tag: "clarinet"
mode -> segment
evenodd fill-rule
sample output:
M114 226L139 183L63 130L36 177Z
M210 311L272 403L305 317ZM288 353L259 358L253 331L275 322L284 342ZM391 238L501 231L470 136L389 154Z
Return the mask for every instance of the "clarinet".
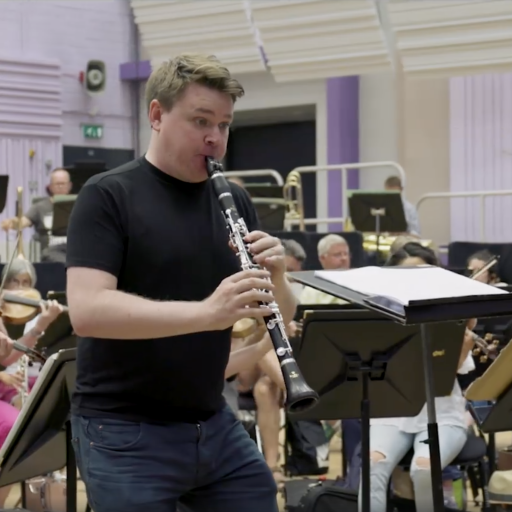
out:
M289 340L285 331L285 325L277 303L273 301L259 304L269 308L273 312L265 318L267 329L272 341L281 369L286 389L286 399L285 408L291 413L304 411L316 405L320 396L306 383L295 359ZM230 239L236 249L242 271L262 268L254 263L252 257L245 244L244 237L249 233L244 220L238 213L229 185L223 174L223 168L221 164L210 157L206 157L207 172L212 182L224 215Z

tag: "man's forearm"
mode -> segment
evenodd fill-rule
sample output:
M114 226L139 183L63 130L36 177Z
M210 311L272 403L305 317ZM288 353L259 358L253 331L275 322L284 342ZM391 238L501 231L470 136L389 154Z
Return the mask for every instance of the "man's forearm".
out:
M283 317L284 323L287 325L293 320L296 312L297 304L297 300L292 290L286 277L284 275L280 278L273 280L273 284L275 285L274 295L279 306L281 314Z
M104 290L88 297L84 296L79 300L73 300L72 294L68 293L69 299L69 311L72 325L75 331L79 336L115 339L151 339L182 335L209 330L207 322L207 317L199 302L159 302L146 299L114 290Z

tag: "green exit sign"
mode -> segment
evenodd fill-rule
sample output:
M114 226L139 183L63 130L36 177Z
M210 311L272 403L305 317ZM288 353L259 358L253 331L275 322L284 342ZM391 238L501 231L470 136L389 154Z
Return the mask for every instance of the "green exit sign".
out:
M89 139L101 139L103 135L103 126L99 125L83 124L82 127L82 131L84 138Z

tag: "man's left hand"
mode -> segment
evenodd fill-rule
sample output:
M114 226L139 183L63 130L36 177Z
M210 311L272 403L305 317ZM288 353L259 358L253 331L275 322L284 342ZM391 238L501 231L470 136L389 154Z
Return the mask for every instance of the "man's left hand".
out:
M249 250L253 256L254 262L270 271L273 276L279 277L285 274L286 269L284 248L279 239L261 231L253 231L246 236L244 240L249 244Z

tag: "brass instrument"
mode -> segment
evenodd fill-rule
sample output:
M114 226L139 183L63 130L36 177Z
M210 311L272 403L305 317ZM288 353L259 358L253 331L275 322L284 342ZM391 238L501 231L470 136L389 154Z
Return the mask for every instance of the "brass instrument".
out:
M394 236L387 234L380 234L378 248L380 253L386 258L390 257L391 248L396 239L402 235ZM363 234L363 248L365 252L377 252L377 234L368 232ZM416 239L415 242L425 247L435 250L434 244L432 240Z
M301 231L305 231L304 213L303 199L302 182L300 173L296 171L292 171L287 175L285 184L283 188L283 194L286 209L284 223L284 231L292 231L294 224L288 223L291 221L299 221L299 228Z

